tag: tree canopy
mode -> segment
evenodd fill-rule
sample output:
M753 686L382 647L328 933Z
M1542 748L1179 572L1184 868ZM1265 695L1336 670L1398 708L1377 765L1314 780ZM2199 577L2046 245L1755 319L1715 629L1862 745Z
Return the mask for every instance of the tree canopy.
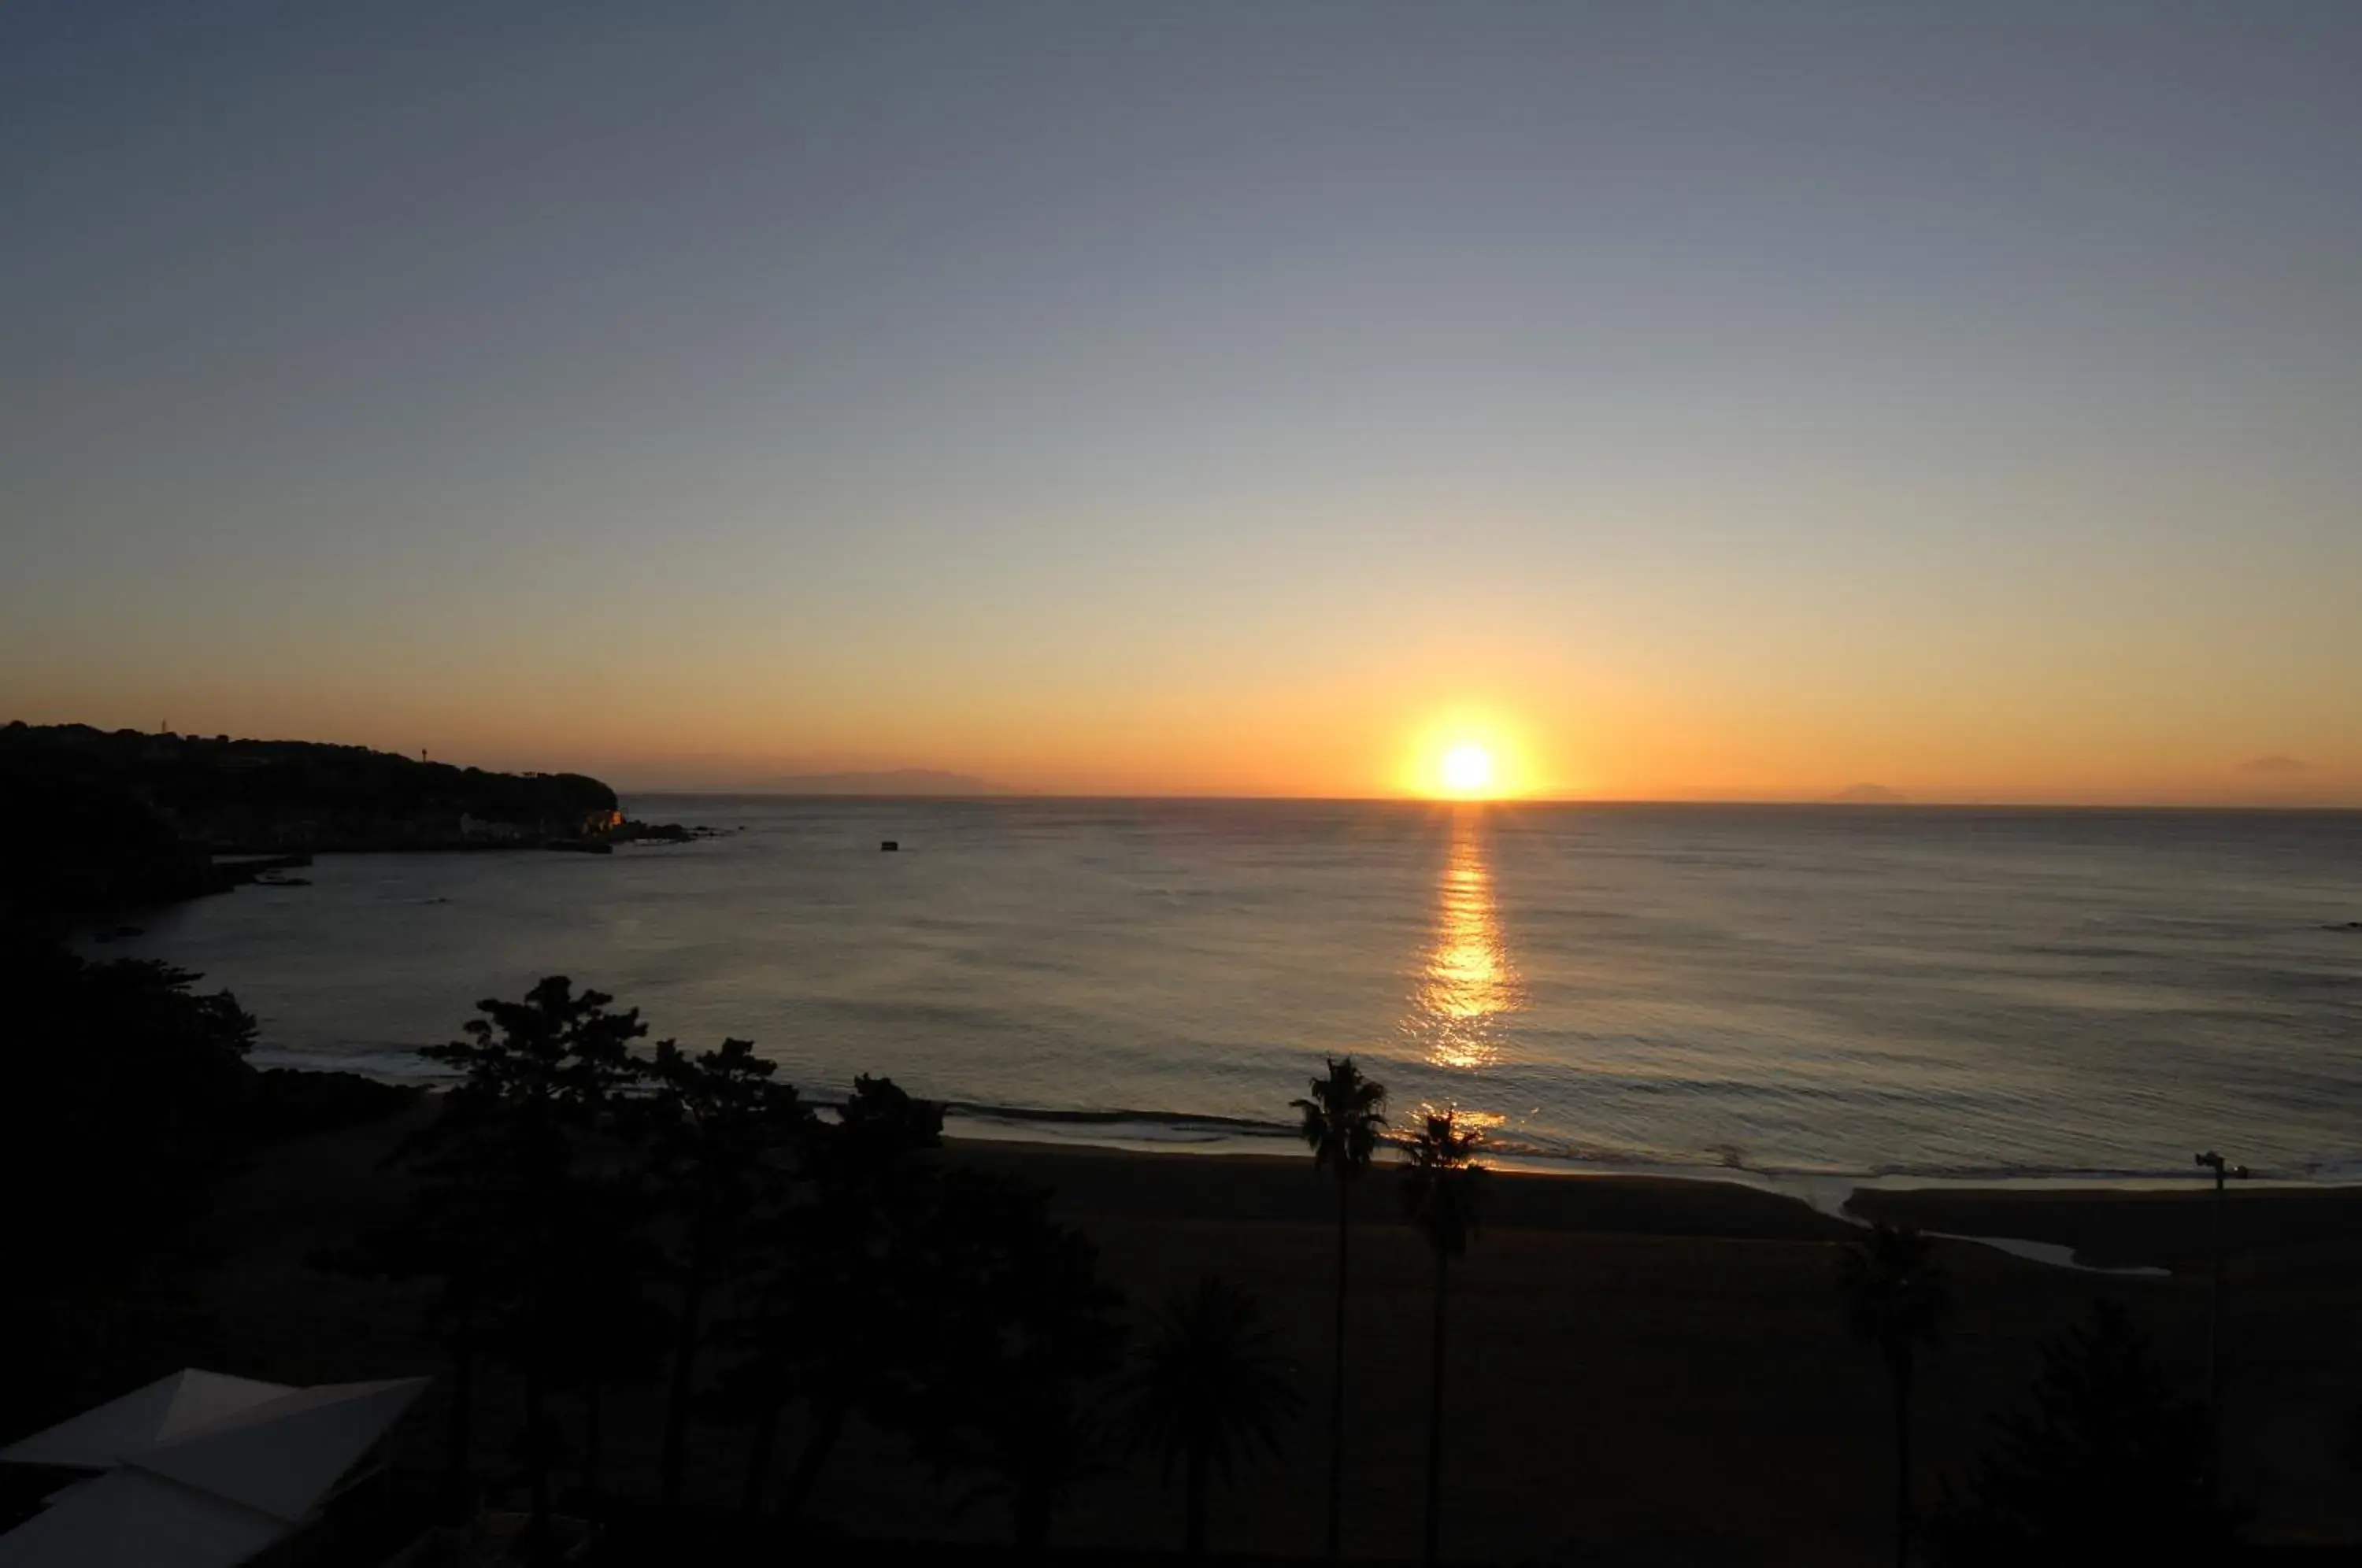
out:
M2089 1318L2047 1343L2028 1407L1998 1417L1994 1442L1933 1525L1930 1543L1948 1568L2042 1568L2104 1562L2204 1563L2226 1555L2237 1540L2239 1513L2218 1498L2213 1484L2210 1429L2203 1406L2179 1394L2150 1343L2122 1303L2096 1298Z

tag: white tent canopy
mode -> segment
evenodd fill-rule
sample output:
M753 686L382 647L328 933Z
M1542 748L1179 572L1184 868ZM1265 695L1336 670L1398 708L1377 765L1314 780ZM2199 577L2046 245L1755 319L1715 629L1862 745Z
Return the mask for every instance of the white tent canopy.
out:
M56 1495L41 1514L0 1538L0 1568L226 1568L248 1560L301 1527L337 1490L339 1483L379 1442L427 1384L424 1377L298 1388L188 1369L1 1450L0 1462L104 1471Z

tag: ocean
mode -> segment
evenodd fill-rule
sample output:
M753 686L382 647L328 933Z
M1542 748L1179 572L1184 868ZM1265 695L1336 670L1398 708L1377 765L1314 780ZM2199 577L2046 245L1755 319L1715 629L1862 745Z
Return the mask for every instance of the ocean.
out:
M1397 1121L1428 1104L1461 1107L1509 1163L1803 1175L2110 1177L2187 1176L2201 1147L2291 1180L2362 1176L2362 813L1056 800L949 801L663 797L628 802L636 816L713 825L723 837L593 856L536 852L321 856L306 887L251 887L146 916L145 934L93 950L163 957L234 990L262 1023L257 1062L421 1076L414 1046L454 1037L480 998L517 996L549 973L605 991L686 1045L746 1037L820 1099L872 1073L955 1106L955 1128L1126 1144L1277 1148L1324 1055L1350 1053L1388 1087Z

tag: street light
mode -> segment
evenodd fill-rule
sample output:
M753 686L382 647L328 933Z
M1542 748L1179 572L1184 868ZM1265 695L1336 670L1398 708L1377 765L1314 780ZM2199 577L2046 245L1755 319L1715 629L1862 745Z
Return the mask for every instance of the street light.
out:
M2220 1153L2211 1150L2194 1155L2195 1164L2212 1173L2214 1195L2212 1209L2212 1269L2206 1359L2210 1421L2213 1428L2216 1485L2221 1485L2222 1456L2222 1384L2218 1348L2224 1268L2223 1206L2227 1179L2248 1179L2251 1172L2245 1165L2230 1165Z

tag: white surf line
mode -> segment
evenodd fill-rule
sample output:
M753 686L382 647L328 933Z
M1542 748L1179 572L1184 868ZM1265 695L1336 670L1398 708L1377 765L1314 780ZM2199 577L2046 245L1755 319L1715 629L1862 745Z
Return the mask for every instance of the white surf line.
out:
M2086 1273L2130 1277L2172 1277L2169 1269L2152 1265L2108 1265L2081 1262L2071 1245L2018 1238L1987 1236L1930 1231L1924 1232L1929 1237L1984 1246L2025 1261ZM1871 1229L1876 1222L1850 1210L1852 1198L1864 1190L1881 1190L1850 1178L1829 1176L1772 1178L1769 1188L1797 1198L1818 1213L1860 1229Z
M1927 1231L1929 1237L1979 1244L2032 1262L2088 1273L2133 1277L2170 1277L2170 1271L2158 1265L2104 1265L2081 1262L2075 1256L2075 1249L2066 1244L2014 1238L1977 1236L1948 1232Z
M1849 1210L1850 1200L1860 1191L1882 1189L1856 1176L1766 1174L1731 1166L1679 1166L1643 1167L1513 1156L1492 1163L1506 1172L1567 1177L1629 1177L1721 1182L1783 1197L1846 1224L1867 1231L1876 1222ZM1231 1129L1209 1130L1209 1136L1166 1139L1108 1136L1106 1123L1091 1124L1078 1132L1065 1125L999 1121L969 1117L954 1135L986 1142L1028 1142L1131 1153L1171 1154L1270 1154L1277 1135L1243 1135ZM1932 1238L1984 1246L2025 1261L2084 1273L2127 1277L2172 1277L2169 1269L2151 1265L2107 1265L2081 1262L2070 1245L2032 1240L1932 1231L1923 1232Z

